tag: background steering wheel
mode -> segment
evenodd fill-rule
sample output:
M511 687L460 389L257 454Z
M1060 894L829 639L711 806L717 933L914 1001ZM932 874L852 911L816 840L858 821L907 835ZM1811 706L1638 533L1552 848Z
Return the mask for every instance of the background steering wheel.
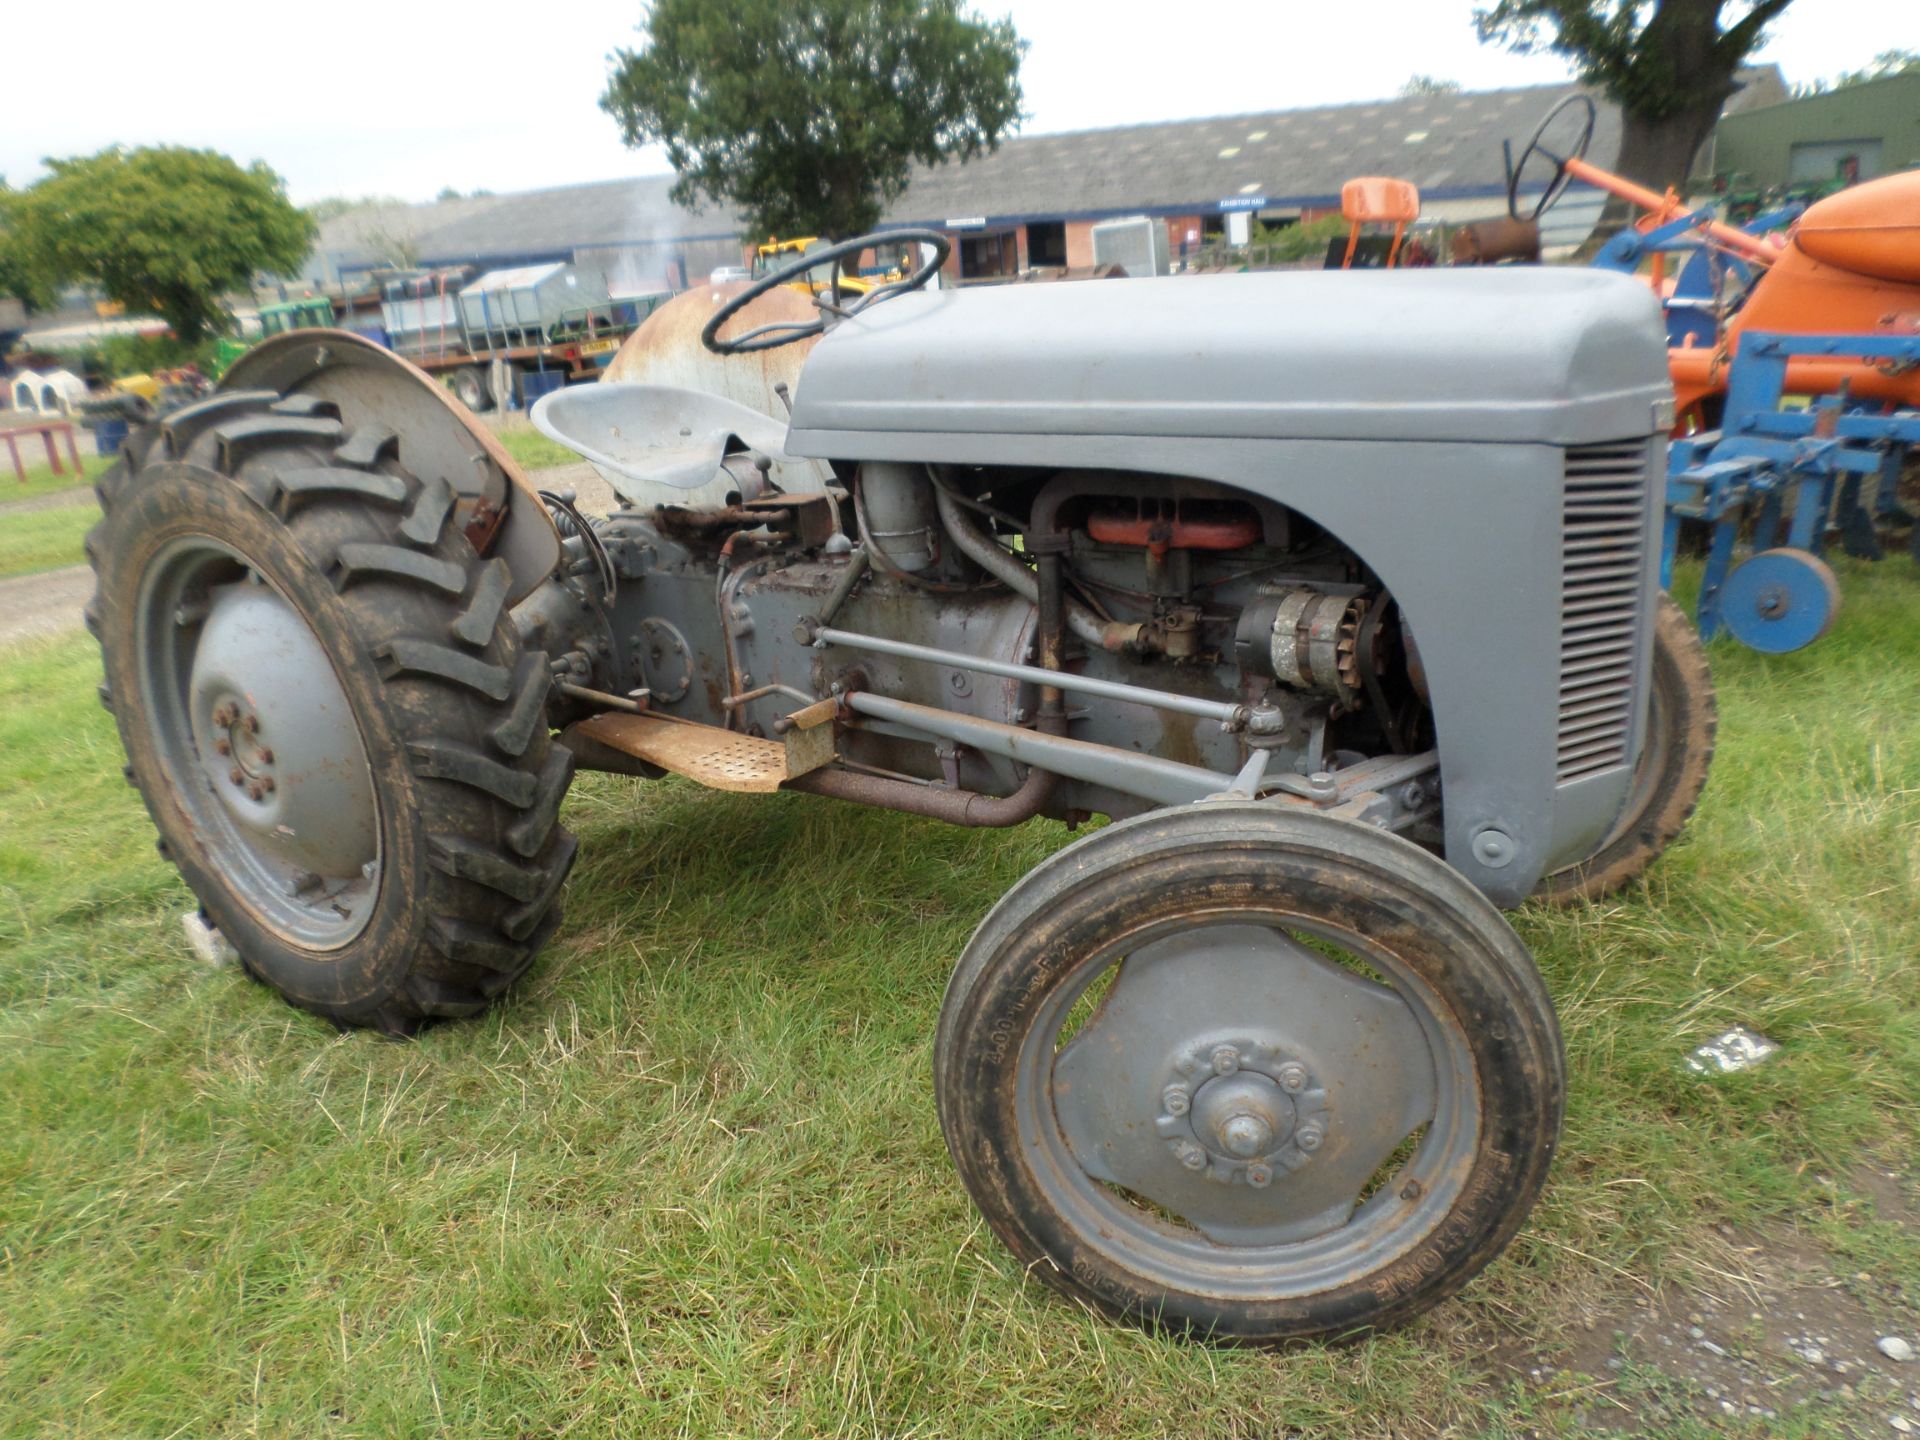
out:
M800 256L794 263L762 276L726 302L709 318L700 335L704 347L719 355L749 353L777 348L825 331L829 312L844 319L882 300L925 286L952 252L948 238L931 229L900 229L857 236ZM832 302L815 295L814 302L820 312L810 321L780 321L758 327L726 340L718 338L719 329L759 296L798 279L828 263L855 256L876 245L902 242L931 245L935 253L902 279L881 285L841 306L837 284Z
M1568 168L1570 162L1584 158L1591 144L1596 122L1596 106L1589 96L1577 93L1567 97L1549 111L1536 128L1518 160L1509 170L1507 193L1509 213L1514 220L1537 220L1560 198L1572 181ZM1529 162L1536 155L1553 162L1556 168L1529 216L1521 216L1519 200L1522 176ZM1574 106L1584 107L1584 120L1578 137L1570 152L1563 157L1543 144L1544 137L1563 112Z

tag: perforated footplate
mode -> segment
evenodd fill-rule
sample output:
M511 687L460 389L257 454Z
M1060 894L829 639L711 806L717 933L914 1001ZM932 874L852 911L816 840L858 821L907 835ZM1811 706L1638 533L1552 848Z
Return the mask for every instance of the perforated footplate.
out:
M607 712L583 722L576 728L585 736L713 789L762 793L776 791L783 781L801 772L789 768L787 749L782 743L701 725L661 720L645 716Z

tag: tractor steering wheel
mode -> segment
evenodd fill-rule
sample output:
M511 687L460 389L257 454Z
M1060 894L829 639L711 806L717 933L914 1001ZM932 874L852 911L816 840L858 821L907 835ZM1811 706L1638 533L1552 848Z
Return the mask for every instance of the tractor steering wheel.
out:
M1509 169L1507 191L1509 214L1515 220L1537 220L1560 199L1573 178L1568 169L1571 162L1584 158L1591 144L1596 121L1596 108L1592 99L1584 94L1577 93L1566 97L1549 111L1539 124L1517 161ZM1555 164L1555 170L1529 216L1523 217L1520 212L1519 194L1523 174L1529 162L1536 154ZM1578 137L1569 154L1563 157L1542 143L1548 131L1563 112L1574 106L1584 107L1584 118Z
M799 257L793 263L764 275L724 303L709 319L700 334L704 347L720 356L771 350L825 331L829 313L844 319L892 296L925 287L951 253L950 241L938 232L928 229L900 229L854 237ZM902 242L932 245L935 253L902 279L881 285L841 306L837 281L831 301L814 296L820 313L809 321L782 321L760 326L725 341L717 337L720 328L758 297L802 277L826 263L852 257L877 244Z

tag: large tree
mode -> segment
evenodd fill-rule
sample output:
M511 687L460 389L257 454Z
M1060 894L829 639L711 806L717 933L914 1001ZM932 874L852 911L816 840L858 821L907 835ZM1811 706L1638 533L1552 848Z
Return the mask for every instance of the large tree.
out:
M21 197L0 176L0 297L11 296L24 302L31 307L43 307L51 302L50 287L27 252L25 241L19 233L15 220Z
M1622 108L1623 132L1617 170L1651 187L1684 186L1694 156L1715 125L1728 98L1739 88L1737 73L1745 59L1763 41L1765 28L1792 0L1496 0L1490 7L1474 11L1480 36L1524 54L1548 49L1572 59L1582 80L1599 87Z
M752 234L843 238L870 230L905 187L913 161L930 165L991 152L1020 119L1019 62L1025 47L1008 20L989 22L963 10L958 0L655 0L646 19L642 49L617 52L602 105L616 120L628 145L661 141L679 178L673 197L691 206L703 195L741 209Z
M261 162L245 168L218 152L171 147L129 149L113 147L89 157L47 160L48 175L8 203L8 247L18 246L25 268L43 284L91 283L132 312L163 317L181 341L190 345L231 326L223 296L248 287L256 273L292 273L306 257L316 231L311 219L287 200L280 177Z

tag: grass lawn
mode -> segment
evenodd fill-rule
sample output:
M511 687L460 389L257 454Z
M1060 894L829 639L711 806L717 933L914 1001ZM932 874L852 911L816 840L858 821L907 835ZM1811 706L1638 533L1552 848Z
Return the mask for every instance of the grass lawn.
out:
M1514 916L1558 998L1571 1060L1568 1126L1548 1193L1514 1247L1462 1297L1408 1330L1348 1347L1245 1354L1180 1344L1097 1323L1025 1279L976 1217L952 1174L932 1110L929 1045L946 971L989 901L1065 838L1057 826L974 833L794 796L755 798L589 775L567 806L584 843L563 931L535 970L491 1015L401 1044L332 1031L229 970L206 970L186 955L178 923L189 896L160 857L94 690L99 662L83 636L0 655L0 1435L627 1436L776 1434L1275 1437L1572 1435L1605 1395L1652 1415L1674 1382L1635 1368L1531 1387L1494 1357L1517 1337L1548 1342L1580 1312L1735 1285L1732 1236L1788 1229L1870 1313L1909 1333L1920 1294L1920 1236L1887 1218L1858 1181L1864 1155L1906 1166L1920 1134L1920 579L1903 559L1843 572L1847 607L1835 632L1810 650L1778 659L1717 645L1722 745L1702 811L1641 892L1602 907ZM1687 1073L1685 1052L1736 1021L1783 1043L1768 1065L1716 1081ZM1887 1434L1884 1404L1858 1433L1838 1401L1728 1424L1739 1435ZM1675 1410L1639 1433L1683 1437L1724 1432Z
M8 514L0 510L0 578L25 575L82 563L85 558L82 547L85 536L100 516L89 491L73 505Z
M578 455L540 432L522 415L495 417L491 423L500 442L522 467L530 471L559 465L579 463Z

